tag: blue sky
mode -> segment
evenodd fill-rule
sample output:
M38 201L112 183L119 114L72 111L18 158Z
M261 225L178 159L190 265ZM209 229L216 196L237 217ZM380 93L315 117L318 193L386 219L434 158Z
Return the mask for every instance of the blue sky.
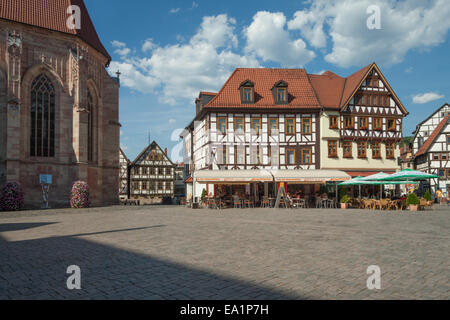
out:
M148 133L163 147L167 147L173 158L177 158L178 132L194 118L194 99L200 90L218 91L235 67L304 67L310 74L330 70L342 76L347 76L373 61L377 63L410 114L404 121L404 135L410 135L416 124L445 102L450 102L449 52L450 7L445 0L425 1L414 0L404 1L343 0L339 1L318 0L308 1L215 1L211 0L157 1L132 0L126 1L84 0L104 46L113 58L111 72L120 69L122 82L120 97L121 144L129 158L133 160L148 143ZM367 8L375 3L380 9L381 29L368 30L367 25Z

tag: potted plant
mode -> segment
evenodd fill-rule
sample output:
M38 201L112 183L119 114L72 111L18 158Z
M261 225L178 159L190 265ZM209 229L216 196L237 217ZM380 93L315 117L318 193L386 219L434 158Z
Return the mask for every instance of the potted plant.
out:
M205 198L207 197L207 193L206 189L203 189L202 191L201 198L202 206L205 207L206 205L206 200Z
M348 204L350 200L349 196L346 193L343 197L342 195L341 201L340 199L341 209L346 209L348 208Z
M412 193L408 195L406 204L409 206L409 210L412 211L418 211L418 206L420 202L419 199L415 193Z

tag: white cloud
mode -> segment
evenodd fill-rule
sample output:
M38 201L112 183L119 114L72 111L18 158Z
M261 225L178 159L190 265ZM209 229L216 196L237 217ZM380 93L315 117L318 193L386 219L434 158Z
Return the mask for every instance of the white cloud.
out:
M405 72L408 73L412 73L414 69L412 68L414 67L407 67L409 68L405 69Z
M254 54L266 61L272 61L277 62L286 67L301 67L310 61L315 57L315 53L307 49L304 41L301 39L292 40L289 33L286 29L286 18L283 13L273 13L265 11L261 11L256 13L250 26L244 29L244 34L247 40L247 44L245 50L247 53Z
M309 8L296 12L293 19L288 24L289 30L298 30L312 46L319 48L326 48L328 38L332 41L331 50L325 57L326 61L342 67L359 66L375 61L381 64L394 64L402 61L409 50L423 50L443 43L450 28L450 7L447 0L421 1L364 0L357 1L349 0L314 0ZM365 12L370 5L378 5L381 10L381 30L368 30L367 21L370 15Z
M113 40L111 43L113 47L119 48L126 47L126 44L124 42L116 41L118 40Z
M440 95L436 93L431 92L429 93L419 94L413 97L413 103L418 104L423 104L436 100L444 98L444 95Z
M125 43L115 40L111 42L111 43L113 47L117 48L114 52L122 57L124 57L128 55L131 51L129 48L127 48Z
M145 40L142 46L142 51L144 52L151 51L157 46L153 43L153 39L149 38L150 39Z
M176 123L176 119L170 118L172 119L169 119L168 123L169 121L169 124L173 124Z
M204 17L201 25L196 34L185 44L176 44L163 47L153 44L151 52L147 51L148 55L144 57L123 57L118 61L113 61L109 72L114 72L119 68L122 74L121 79L122 85L144 93L158 92L160 102L171 104L175 104L185 99L194 99L201 90L212 91L218 90L236 67L260 67L257 59L251 55L242 55L232 52L233 48L239 44L234 31L235 20L224 15L220 15L213 17Z
M192 9L199 7L199 4L195 1L193 1L191 8Z
M180 10L180 8L172 8L169 12L170 14L174 14L179 12Z

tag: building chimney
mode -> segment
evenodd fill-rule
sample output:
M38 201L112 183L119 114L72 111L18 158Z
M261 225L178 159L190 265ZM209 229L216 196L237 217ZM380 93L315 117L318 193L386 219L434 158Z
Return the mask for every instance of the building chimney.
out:
M166 147L164 152L167 157L167 149Z

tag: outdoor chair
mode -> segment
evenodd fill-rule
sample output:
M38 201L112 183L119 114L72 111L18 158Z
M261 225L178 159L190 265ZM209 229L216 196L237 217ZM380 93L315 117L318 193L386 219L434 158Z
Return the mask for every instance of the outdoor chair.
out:
M248 199L245 199L244 204L245 207L248 208L253 208L254 206L252 201Z
M269 208L270 206L270 202L268 198L269 197L263 197L263 200L261 202L261 207L264 208Z

